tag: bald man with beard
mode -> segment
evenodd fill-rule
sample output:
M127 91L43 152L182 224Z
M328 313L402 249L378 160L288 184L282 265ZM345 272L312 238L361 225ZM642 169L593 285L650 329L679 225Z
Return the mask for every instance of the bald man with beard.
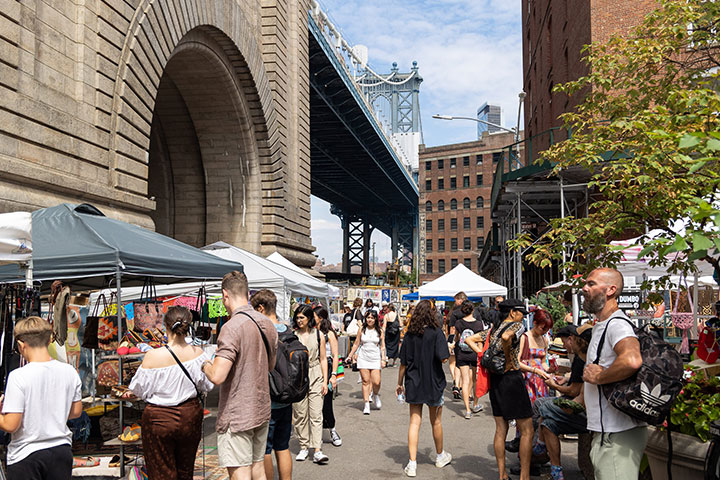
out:
M587 428L594 433L592 443L591 456L596 480L637 480L640 464L647 441L647 425L621 412L608 403L599 386L627 379L640 369L642 362L639 342L631 325L622 319L630 319L619 309L617 300L623 290L623 277L616 269L599 268L589 274L582 289L585 298L584 311L596 315L596 324L593 329L583 376L585 403L587 411ZM607 332L601 352L598 352L598 343L607 328Z

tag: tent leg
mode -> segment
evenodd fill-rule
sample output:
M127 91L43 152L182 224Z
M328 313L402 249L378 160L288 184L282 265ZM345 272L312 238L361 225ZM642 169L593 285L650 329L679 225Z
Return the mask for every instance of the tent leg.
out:
M122 326L121 293L121 274L119 266L116 269L116 285L117 289L116 300L116 308L118 331L118 345L123 336ZM120 476L122 479L125 475L124 450L124 445L120 444ZM123 385L123 360L122 356L118 356L118 368L119 384ZM121 401L118 409L121 434L124 429L124 420L123 403Z

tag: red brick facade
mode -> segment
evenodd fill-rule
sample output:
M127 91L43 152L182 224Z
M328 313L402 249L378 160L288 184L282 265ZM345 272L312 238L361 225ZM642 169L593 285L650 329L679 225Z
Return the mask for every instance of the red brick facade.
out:
M529 157L533 160L537 159L538 152L547 149L552 141L558 141L566 138L559 115L575 108L583 95L577 94L570 98L565 95L551 93L554 85L576 79L588 73L587 66L582 59L582 47L587 44L607 41L612 34L629 31L632 27L641 23L643 17L658 5L657 0L598 0L582 1L560 0L522 1L523 51L523 67L525 99L525 126L526 138L531 139L527 146Z
M465 263L473 272L478 270L478 256L483 247L483 242L492 225L490 215L490 197L498 156L507 159L508 151L506 147L514 142L514 135L510 133L486 134L478 141L431 147L421 145L419 149L420 229L420 282L423 283L434 279L449 271L458 263ZM520 157L524 154L521 148Z

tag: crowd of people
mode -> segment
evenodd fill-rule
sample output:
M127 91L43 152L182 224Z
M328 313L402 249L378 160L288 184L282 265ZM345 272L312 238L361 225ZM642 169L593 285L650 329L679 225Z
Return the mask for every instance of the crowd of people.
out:
M519 452L521 480L529 479L533 462L548 457L553 480L564 479L560 453L561 435L594 432L589 454L597 480L636 478L647 437L646 425L610 406L598 387L630 377L642 364L638 339L628 322L608 322L614 318L626 318L616 303L623 287L622 276L615 269L596 269L585 279L585 311L595 316L595 324L568 325L554 332L574 358L568 376L561 376L548 358L549 338L554 319L544 310L534 309L529 331L522 322L530 312L522 300L497 298L493 308L476 307L462 291L455 296L455 303L444 318L430 300L420 300L403 320L390 304L378 309L371 302L348 305L340 329L353 339L346 360L359 370L364 414L382 408L380 370L399 361L396 395L409 406L407 477L417 476L418 441L424 406L428 408L438 469L452 463L452 455L444 449L442 419L447 383L444 363L449 363L453 395L462 401L466 420L483 411L477 389L480 376L489 382L489 399L495 423L493 446L500 480L507 478L506 451ZM326 464L330 459L322 450L322 430L329 429L332 446L343 445L336 424L333 402L340 364L338 334L325 307L300 304L294 309L291 325L277 319L275 294L266 289L249 296L247 277L239 272L230 272L222 280L222 300L231 317L219 333L217 350L212 358L186 341L193 317L185 307L170 307L164 319L168 346L148 352L124 395L148 402L142 417L143 449L150 478L192 479L196 450L202 436L203 396L216 385L220 387L216 427L219 466L226 467L231 480L274 478L276 464L279 479L292 479L292 461L289 445L293 428L300 447L294 460ZM1 398L0 429L13 434L8 450L8 478L69 478L72 461L67 420L81 415L80 382L73 368L51 359L47 349L52 334L47 322L35 316L16 322L17 348L28 364L10 374L5 396ZM308 353L308 388L304 398L289 403L271 400L268 374L275 366L280 344L290 339L299 341ZM516 427L515 439L506 441L512 424ZM608 346L599 350L600 337L606 337ZM44 399L50 395L55 399L50 409Z

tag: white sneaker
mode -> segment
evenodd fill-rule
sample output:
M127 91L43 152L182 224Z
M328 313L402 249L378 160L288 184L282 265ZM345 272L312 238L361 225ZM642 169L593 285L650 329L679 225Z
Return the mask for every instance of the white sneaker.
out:
M380 410L382 406L382 403L379 394L374 396L374 401L376 409Z
M365 415L369 415L370 413L370 403L368 402L366 402L363 410L363 414Z
M330 460L329 459L326 455L321 452L323 451L315 451L314 455L313 456L313 462L318 464L322 464L326 463Z
M417 464L412 465L409 463L405 466L404 471L407 477L416 477Z
M452 455L448 452L443 451L440 455L437 455L436 459L435 464L437 468L441 468L451 463L452 457Z
M339 447L342 445L342 440L341 438L335 429L331 429L330 433L332 446Z
M307 449L301 449L297 455L296 457L296 461L304 461L308 458L309 454L309 450Z

